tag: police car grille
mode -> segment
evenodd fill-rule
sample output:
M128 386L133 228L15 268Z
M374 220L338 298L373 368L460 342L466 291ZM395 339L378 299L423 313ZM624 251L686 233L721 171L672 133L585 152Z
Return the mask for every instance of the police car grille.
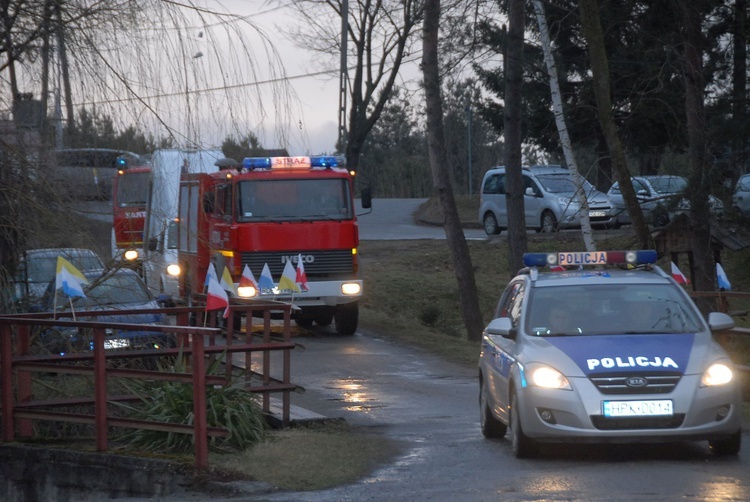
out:
M343 250L321 250L303 251L304 267L306 275L309 281L316 280L332 279L342 275L351 277L354 271L354 264L351 249ZM248 265L257 280L260 275L266 263L275 281L283 272L287 259L293 258L292 264L296 269L298 253L282 252L243 252L242 257L242 265Z
M638 394L662 394L671 392L680 380L680 374L670 374L660 373L654 374L603 375L599 375L589 378L592 382L602 394L613 394L617 395ZM626 381L633 376L638 376L646 379L646 385L638 387L629 386Z
M594 415L590 417L593 425L596 429L603 430L628 430L651 429L671 429L680 427L684 420L685 414L677 414L667 417L638 417L616 418L609 418L599 415Z

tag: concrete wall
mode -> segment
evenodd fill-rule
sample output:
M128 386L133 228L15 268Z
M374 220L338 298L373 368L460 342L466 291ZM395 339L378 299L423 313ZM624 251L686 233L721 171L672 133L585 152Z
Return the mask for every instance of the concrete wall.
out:
M177 493L193 485L193 466L186 466L162 460L137 458L105 453L87 453L14 444L0 446L0 500L5 502L68 501L88 501L126 497L143 498L161 497Z

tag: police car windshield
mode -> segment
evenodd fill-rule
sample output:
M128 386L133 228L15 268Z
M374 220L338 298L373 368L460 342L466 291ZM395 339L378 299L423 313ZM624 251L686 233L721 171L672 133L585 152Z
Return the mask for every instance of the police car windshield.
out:
M579 335L677 333L695 332L704 329L702 320L690 303L672 285L620 284L596 285L586 284L543 287L534 288L527 298L526 319L526 332L535 336L556 336Z

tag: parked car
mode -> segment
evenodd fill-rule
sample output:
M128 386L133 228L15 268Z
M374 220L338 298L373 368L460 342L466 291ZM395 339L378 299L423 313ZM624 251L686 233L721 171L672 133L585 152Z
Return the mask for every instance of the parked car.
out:
M527 228L533 228L540 232L552 232L560 229L580 226L581 207L576 195L577 187L576 180L570 170L558 165L524 167L522 172L524 191L524 207ZM505 167L497 167L486 172L482 182L478 218L488 235L497 234L508 227L508 219L506 206ZM610 204L605 194L597 190L581 176L580 178L589 206L589 218L593 226L607 226L613 223Z
M85 297L68 298L61 290L56 290L54 278L48 285L43 298L43 308L49 312L59 312L122 311L86 319L104 322L158 325L169 325L167 316L162 313L132 313L128 311L140 309L159 309L160 305L135 270L123 268L111 270L89 270L83 273L90 282L84 288ZM175 339L173 335L150 330L113 330L106 333L105 348L112 349L135 348L148 349L175 346ZM51 352L66 352L72 349L80 350L90 348L92 341L91 334L81 333L75 328L57 328L40 333L40 343Z
M512 279L501 296L494 317L484 331L479 362L479 398L481 431L487 437L503 437L508 432L515 457L535 456L541 443L621 443L706 441L716 455L737 455L741 447L743 409L739 373L728 355L714 339L712 333L734 327L734 320L725 313L711 312L705 318L680 284L655 264L656 251L537 253L524 255L525 268Z
M750 174L745 174L738 179L732 198L732 202L738 211L745 216L750 215Z
M14 278L16 301L21 311L41 311L41 299L49 283L55 279L58 256L61 256L82 272L104 269L104 265L100 257L93 250L82 248L46 248L28 250L22 254L19 260L19 266Z
M667 175L648 175L631 178L636 195L647 222L655 226L660 227L667 225L676 214L687 212L690 207L688 200L684 197L684 193L687 188L687 181L683 176ZM615 182L609 190L607 194L611 202L616 219L615 226L632 223L626 208L619 183ZM719 217L723 214L723 203L716 197L709 195L709 206L713 215Z

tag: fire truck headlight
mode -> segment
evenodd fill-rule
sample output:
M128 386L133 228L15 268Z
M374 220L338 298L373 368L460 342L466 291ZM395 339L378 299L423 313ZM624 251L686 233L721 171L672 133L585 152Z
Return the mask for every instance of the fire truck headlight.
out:
M179 265L177 264L169 264L167 268L167 273L172 276L176 277L180 275L181 273L181 269Z
M136 260L139 256L139 254L138 250L132 249L128 249L124 254L124 258L128 261L132 261Z
M256 288L252 286L242 286L237 288L238 296L245 298L249 298L257 296L258 292Z
M361 293L361 284L357 283L342 283L341 290L342 294L347 295L357 295Z

